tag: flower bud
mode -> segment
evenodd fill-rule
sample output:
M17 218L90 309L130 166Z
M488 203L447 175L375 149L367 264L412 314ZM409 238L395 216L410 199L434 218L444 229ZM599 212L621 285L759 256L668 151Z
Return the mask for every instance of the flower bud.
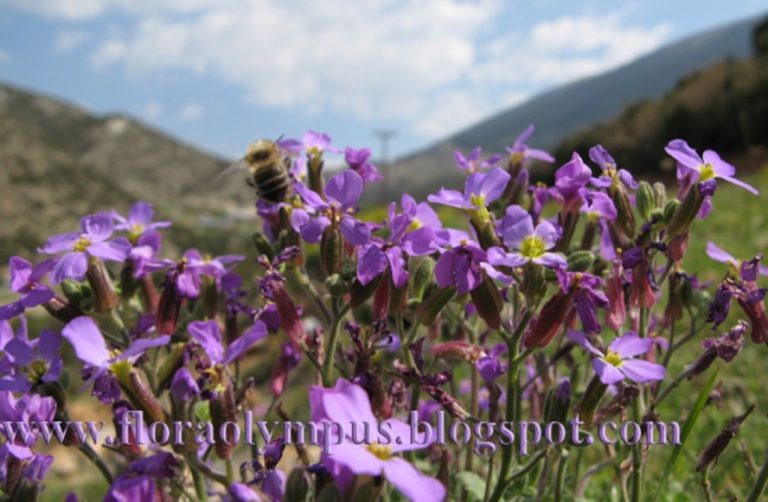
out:
M558 422L563 423L566 421L571 401L571 387L569 378L563 378L556 388L549 390L545 399L544 411L543 416L545 422Z
M738 298L739 305L749 318L752 328L750 336L754 343L764 343L768 342L768 316L766 313L763 296L757 294L758 298Z
M421 324L425 326L431 326L435 321L437 317L442 310L455 295L455 289L450 286L445 288L435 288L425 299L419 306L417 313Z
M150 313L156 313L159 305L160 296L150 275L145 275L139 279L139 286L144 307L145 312Z
M213 396L210 400L210 408L211 420L214 427L214 436L216 441L214 446L214 450L220 459L229 459L235 447L235 441L234 432L231 427L229 430L230 434L226 436L221 436L221 427L225 422L236 422L236 405L235 398L231 382L226 381L222 390L214 392Z
M667 203L666 187L665 187L664 183L656 181L652 186L652 188L654 195L654 204L655 208L664 208Z
M391 283L388 272L383 279L379 282L374 295L373 304L373 312L375 320L385 318L389 309Z
M582 419L585 427L590 427L593 422L596 408L605 393L607 389L607 385L603 384L597 375L594 375L587 387L581 399L576 407L576 412L580 419Z
M94 308L96 312L103 313L113 309L119 305L119 299L114 290L113 286L103 262L95 258L91 258L88 263L88 267L86 272L86 276L93 292L93 296Z
M483 281L474 289L470 292L470 296L477 312L478 316L483 319L488 327L495 330L499 329L501 322L500 314L503 307L503 301L498 288L494 283L484 272L483 274Z
M501 243L495 229L495 226L492 217L489 216L484 218L476 217L472 218L471 223L476 232L479 243L484 250L494 246L500 246Z
M680 205L680 201L676 199L672 199L664 206L662 214L662 223L669 224Z
M67 300L74 305L79 305L91 295L90 287L85 291L82 284L70 279L65 279L60 284L62 292Z
M704 196L701 196L697 187L693 187L689 191L672 216L667 226L667 234L668 240L687 231L694 220L704 200Z
M350 288L350 306L355 309L364 304L374 293L378 287L380 281L382 280L383 274L381 274L365 286L356 279L353 282Z
M572 308L572 294L558 291L543 307L539 315L525 335L523 339L523 344L526 348L539 347L544 347L550 343L562 326L567 316Z
M158 305L155 328L159 335L173 335L176 331L182 304L182 298L179 293L174 281L167 277Z
M303 501L308 499L310 487L310 481L308 478L305 470L299 467L294 467L286 480L285 489L284 500L291 501Z
M333 226L329 226L323 233L320 244L320 248L321 264L326 275L330 275L341 270L343 259L343 240L339 229Z
M432 345L431 352L434 357L449 360L461 360L473 364L486 354L483 348L465 341L449 341Z
M325 286L327 291L334 297L340 297L349 292L349 286L347 282L342 278L341 274L337 274L330 275L325 281Z
M656 206L656 202L654 192L650 184L645 181L641 181L638 189L636 193L636 206L641 217L646 221L650 221L652 211Z
M280 319L280 326L295 346L300 347L301 342L306 336L302 323L295 304L286 291L281 281L272 281L272 291L275 303Z
M668 245L667 252L670 259L674 262L680 262L683 258L687 250L689 233L687 231L677 235L670 240Z
M682 291L685 280L685 275L677 272L672 272L668 278L668 302L665 310L664 317L666 323L681 319L683 316L683 302Z
M274 259L276 253L272 245L266 237L262 234L258 232L252 233L251 239L254 246L260 255L266 255L270 262Z
M572 253L567 257L568 267L568 271L575 272L586 272L593 265L596 256L590 251L579 250Z
M53 317L63 323L68 323L77 317L84 315L79 307L69 302L64 302L61 298L55 297L43 304L43 305L47 312Z
M547 286L547 280L544 267L533 263L527 263L524 268L524 279L519 290L523 293L530 304L535 304L537 300L541 299L546 292ZM548 273L552 271L547 268Z
M633 239L635 231L635 222L634 215L627 191L622 183L614 183L608 188L608 192L617 210L617 217L612 222L621 233L628 239Z
M717 460L724 451L730 442L737 434L742 424L755 408L752 404L743 415L732 418L725 427L705 448L700 455L698 463L696 467L696 472L703 472L710 465Z
M184 367L183 367L176 371L171 384L171 395L176 403L182 403L190 401L193 397L198 395L200 391L199 387L189 371Z
M143 411L144 415L147 419L148 423L161 422L166 422L167 416L158 399L136 371L131 368L129 364L118 364L112 368L121 388L132 404Z
M613 265L607 281L607 286L606 295L609 301L609 305L606 314L606 324L612 329L617 331L621 330L626 319L626 309L623 282L623 272L620 260L616 260Z
M428 257L412 258L410 267L413 272L410 277L410 283L411 297L417 300L422 300L429 284L434 280L434 270L435 264L434 260Z
M186 343L182 342L172 344L171 347L170 352L159 367L157 375L158 387L160 389L164 389L170 384L171 380L184 363L184 352L186 347Z

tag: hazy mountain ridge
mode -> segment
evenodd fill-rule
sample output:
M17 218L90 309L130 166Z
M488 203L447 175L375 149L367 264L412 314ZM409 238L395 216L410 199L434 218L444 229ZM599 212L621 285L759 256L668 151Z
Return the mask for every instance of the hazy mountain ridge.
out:
M729 57L744 58L751 55L751 38L753 29L762 18L762 15L689 37L664 47L611 71L571 83L539 95L522 104L500 113L421 151L400 159L392 169L392 187L405 186L418 194L427 193L443 185L457 184L463 177L455 166L452 155L454 148L467 150L480 145L487 152L502 152L528 124L534 123L537 129L530 144L537 147L553 148L565 137L581 128L617 115L625 107L640 100L657 98L688 74Z

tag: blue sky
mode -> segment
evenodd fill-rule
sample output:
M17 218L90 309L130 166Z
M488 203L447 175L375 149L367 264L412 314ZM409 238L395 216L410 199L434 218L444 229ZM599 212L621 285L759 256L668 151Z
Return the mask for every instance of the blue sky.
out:
M634 2L541 0L534 2L491 0L373 0L367 1L305 0L0 0L0 80L58 96L98 113L125 112L195 145L225 156L236 156L256 137L299 136L306 128L327 131L339 146L378 146L372 130L397 129L391 150L397 155L412 151L549 88L617 66L678 38L768 10L763 0L732 0L725 2L651 0Z

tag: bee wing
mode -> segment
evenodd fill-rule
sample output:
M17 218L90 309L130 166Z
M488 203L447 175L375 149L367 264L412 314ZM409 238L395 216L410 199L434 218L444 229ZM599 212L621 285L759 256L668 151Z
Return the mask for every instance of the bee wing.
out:
M245 159L241 158L233 162L226 167L217 177L215 182L219 183L227 176L235 172L239 171L248 170L248 165Z

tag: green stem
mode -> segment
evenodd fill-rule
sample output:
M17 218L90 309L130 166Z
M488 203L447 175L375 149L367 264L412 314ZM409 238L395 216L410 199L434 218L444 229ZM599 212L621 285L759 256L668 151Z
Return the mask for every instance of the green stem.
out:
M757 502L760 498L766 483L768 480L768 452L767 450L766 455L761 468L758 474L757 478L747 499L747 502Z
M507 420L513 420L517 413L516 409L519 373L519 362L514 362L518 359L520 343L520 340L532 316L531 312L526 312L511 337L506 337L508 353L510 364L507 374L507 390L506 413ZM513 445L510 440L510 444L504 446L502 452L502 460L497 483L490 499L491 502L498 502L502 497L507 486L507 480L505 479L509 471L511 464L513 449Z
M231 485L234 480L234 470L233 463L231 458L227 458L225 462L226 470L226 476L228 485Z
M98 455L88 443L81 443L78 448L99 470L103 475L109 484L113 484L112 483L114 479L111 473L101 457Z
M334 300L332 308L333 312L333 319L323 366L323 387L330 387L332 383L332 376L336 350L337 350L339 330L341 323L348 309L348 305L339 310Z
M633 464L631 474L631 502L640 502L641 476L641 455L639 441L631 446L632 450L632 460ZM639 398L634 398L632 404L633 419L638 423L640 419L639 402Z
M556 482L554 500L556 502L561 502L562 500L564 484L565 474L566 470L565 467L568 456L568 450L563 450L560 457L556 478Z
M207 494L207 490L204 477L195 469L190 469L191 471L195 487L197 498L200 502L207 502L208 498Z

